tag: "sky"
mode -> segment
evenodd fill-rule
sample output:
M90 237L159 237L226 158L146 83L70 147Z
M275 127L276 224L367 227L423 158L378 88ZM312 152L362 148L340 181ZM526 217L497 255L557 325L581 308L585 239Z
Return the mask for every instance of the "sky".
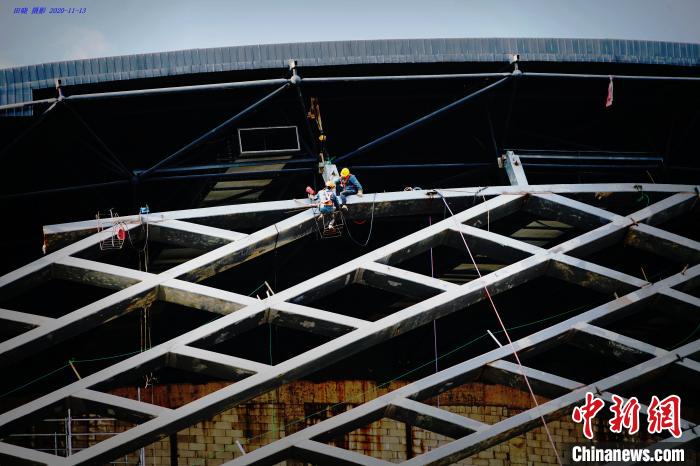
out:
M660 40L700 43L700 0L385 0L320 1L309 0L0 0L0 68L73 59L197 48L289 42L374 39L489 37L550 37ZM47 8L44 14L30 14L34 6ZM50 14L50 8L65 7L63 14ZM28 8L30 15L15 14L15 8Z

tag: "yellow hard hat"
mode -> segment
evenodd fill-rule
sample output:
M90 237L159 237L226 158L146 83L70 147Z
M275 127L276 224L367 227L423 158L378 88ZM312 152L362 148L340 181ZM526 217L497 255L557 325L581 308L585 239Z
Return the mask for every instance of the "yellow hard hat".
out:
M335 186L334 182L332 180L328 180L326 183L326 186L330 188L334 188Z
M343 168L341 171L341 175L342 177L346 177L350 175L350 170L347 168Z

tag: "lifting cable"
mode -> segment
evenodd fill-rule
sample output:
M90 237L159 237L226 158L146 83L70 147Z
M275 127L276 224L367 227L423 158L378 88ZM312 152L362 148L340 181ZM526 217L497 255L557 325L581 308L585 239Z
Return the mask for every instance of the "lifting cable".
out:
M549 440L557 460L557 463L561 466L562 462L553 439L543 415L539 412L540 406L537 400L528 378L521 363L519 356L496 306L488 287L485 284L484 291L486 296L508 341L515 359L529 391ZM471 261L479 278L483 277L461 229L458 229L458 231ZM435 192L441 198L455 223L459 223L455 217L453 212L443 195L435 188Z
M364 243L360 243L359 241L355 240L350 231L349 224L344 214L342 209L339 209L341 216L346 227L346 230L350 239L356 244L361 247L366 247L370 241L373 229L373 225L375 209L376 193L374 193L372 203L370 225L368 235Z
M434 353L435 361L435 373L439 373L438 358L438 354L437 331L437 321L435 318L433 321ZM431 247L429 251L430 253L430 264L431 278L435 278L434 269L434 261L433 248ZM440 408L440 396L439 392L436 398L437 402L437 407ZM430 214L428 217L429 222L429 226L432 226L432 217Z
M148 351L152 346L151 323L150 309L153 303L149 303L142 307L139 325L140 335L140 352ZM145 235L143 247L137 248L131 236L130 232L127 233L131 246L136 250L138 257L138 270L148 272L149 256L149 224L147 216L146 220L141 222L145 225ZM151 397L154 398L153 389L154 383L157 379L152 371L144 374L144 389L151 387Z

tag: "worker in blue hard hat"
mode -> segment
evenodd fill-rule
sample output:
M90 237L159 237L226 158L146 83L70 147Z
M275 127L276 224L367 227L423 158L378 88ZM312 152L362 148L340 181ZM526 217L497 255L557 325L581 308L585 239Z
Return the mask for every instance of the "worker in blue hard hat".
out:
M355 175L351 174L349 168L343 168L339 178L335 180L336 189L339 194L339 203L341 208L346 211L347 209L346 203L347 201L347 196L356 194L361 197L363 196L363 190L362 186Z

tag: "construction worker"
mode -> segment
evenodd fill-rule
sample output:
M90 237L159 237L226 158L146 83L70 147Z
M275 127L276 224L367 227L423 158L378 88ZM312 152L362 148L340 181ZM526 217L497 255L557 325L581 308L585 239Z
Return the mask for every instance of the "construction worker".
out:
M363 196L363 188L356 176L351 174L349 168L343 168L341 171L341 176L336 181L337 190L339 191L339 203L341 208L345 211L347 211L346 201L347 203L347 196L355 194L361 197Z
M326 224L325 220L323 221L324 225L324 233L328 230L334 230L335 222L335 211L338 205L338 201L335 192L335 184L332 180L328 180L324 188L315 193L311 187L307 186L306 191L312 201L316 201L322 218L327 218L330 213L330 221Z
M333 213L338 204L337 197L335 191L335 184L332 180L328 180L324 188L320 190L314 196L313 190L309 187L305 188L311 199L318 202L319 211L323 214L328 214Z

